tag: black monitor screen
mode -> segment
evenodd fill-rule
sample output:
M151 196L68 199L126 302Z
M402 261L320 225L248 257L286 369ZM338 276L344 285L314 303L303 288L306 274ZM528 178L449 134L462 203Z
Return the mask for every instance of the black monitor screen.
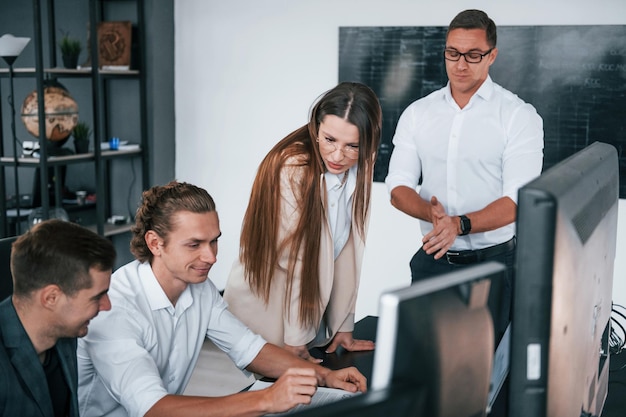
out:
M381 296L371 388L377 390L397 386L414 386L417 392L425 391L425 407L419 415L432 417L443 416L485 416L490 381L494 348L494 332L492 318L487 304L491 280L502 280L505 266L491 262L470 267L414 283L409 287L385 293Z
M512 326L509 404L509 416L559 417L600 416L607 393L608 375L608 341L612 303L613 272L616 249L619 181L617 151L612 145L596 142L546 171L541 176L520 189L518 202L517 229L518 242Z

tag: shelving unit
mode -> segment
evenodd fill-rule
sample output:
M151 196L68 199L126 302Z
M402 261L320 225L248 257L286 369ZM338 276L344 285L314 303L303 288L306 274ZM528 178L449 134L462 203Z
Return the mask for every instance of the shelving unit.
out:
M40 158L4 155L4 146L0 147L0 165L3 190L6 190L5 168L25 167L38 168L42 208L47 218L52 207L64 207L60 181L55 181L54 201L50 201L48 171L54 168L57 180L60 167L66 167L75 164L87 164L93 168L95 181L94 188L96 196L94 225L86 225L104 236L113 236L130 230L130 224L116 225L108 224L107 219L113 214L112 203L113 197L120 194L119 188L111 178L111 171L115 164L124 159L139 160L141 165L141 189L146 189L149 185L146 95L146 76L144 8L144 0L90 0L85 5L91 30L89 41L91 68L67 69L57 67L56 21L59 11L55 7L55 0L33 0L33 15L34 21L32 39L35 51L35 67L14 68L14 77L35 79L37 96L42 98L46 80L60 80L71 82L76 79L83 79L90 83L93 150L89 153L63 156L49 156L47 150L47 142L44 123L39 123ZM98 62L98 44L97 27L100 22L107 21L109 8L123 3L135 5L134 16L124 17L133 24L133 62L130 70L100 70ZM115 97L111 90L119 81L137 83L137 116L125 118L124 123L131 124L138 137L133 142L136 146L118 150L103 150L100 145L116 133L115 120L121 117L116 115ZM8 222L5 191L0 194L0 237L8 234ZM43 100L38 100L38 114L45 114ZM0 77L8 77L9 70L3 67L0 71ZM44 65L44 51L48 58L48 65ZM0 144L4 140L0 128ZM82 206L81 210L91 209Z

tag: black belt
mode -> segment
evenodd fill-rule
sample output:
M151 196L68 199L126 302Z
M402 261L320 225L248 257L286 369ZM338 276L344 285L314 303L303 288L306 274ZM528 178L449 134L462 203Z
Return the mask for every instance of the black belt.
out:
M488 258L496 256L510 251L516 248L516 237L514 237L504 243L481 249L475 250L469 250L454 252L450 251L446 253L446 258L449 264L470 264L480 262Z

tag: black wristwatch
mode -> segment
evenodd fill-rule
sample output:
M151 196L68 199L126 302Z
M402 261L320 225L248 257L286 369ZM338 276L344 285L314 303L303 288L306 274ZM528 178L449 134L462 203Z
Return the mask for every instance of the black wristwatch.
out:
M460 235L466 235L470 233L471 229L471 223L470 219L466 216L464 215L460 215L460 227L461 231Z

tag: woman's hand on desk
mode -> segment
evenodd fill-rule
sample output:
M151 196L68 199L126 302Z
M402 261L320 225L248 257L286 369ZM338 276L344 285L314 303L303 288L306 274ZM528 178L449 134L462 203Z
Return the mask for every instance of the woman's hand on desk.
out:
M326 350L326 353L333 353L340 346L349 351L367 351L374 350L375 346L375 342L368 340L364 340L354 339L352 336L352 332L338 332L335 336L332 342Z

